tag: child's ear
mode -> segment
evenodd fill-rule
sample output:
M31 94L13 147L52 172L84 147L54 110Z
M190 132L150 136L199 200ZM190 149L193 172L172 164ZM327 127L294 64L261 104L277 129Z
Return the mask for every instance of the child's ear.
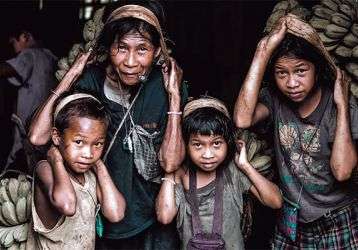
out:
M51 134L53 143L55 146L59 146L61 141L60 133L58 129L54 127L53 126Z

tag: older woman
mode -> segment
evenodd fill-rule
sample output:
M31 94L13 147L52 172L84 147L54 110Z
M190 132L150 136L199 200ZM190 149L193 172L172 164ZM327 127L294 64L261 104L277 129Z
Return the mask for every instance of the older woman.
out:
M172 172L179 166L184 157L184 145L181 138L181 131L177 128L180 121L181 105L186 99L187 95L186 86L181 87L182 71L168 54L161 26L163 18L162 8L157 2L151 1L137 3L123 5L109 12L104 18L104 25L93 54L100 56L104 53L107 57L106 62L89 67L81 74L91 52L82 55L76 62L35 117L32 123L29 136L32 143L36 145L43 145L48 141L52 124L51 110L55 101L60 94L72 88L77 91L92 93L98 97L111 117L108 134L108 148L104 155L104 159L113 180L126 199L127 205L125 218L119 223L110 223L104 220L104 236L107 240L101 241L102 249L141 249L149 246L158 249L171 249L175 246L169 243L173 236L162 236L171 230L160 228L156 221L154 207L155 199L160 187L157 183L160 179L161 171L157 158L157 152L159 151L160 166L167 172ZM177 143L168 143L172 139Z

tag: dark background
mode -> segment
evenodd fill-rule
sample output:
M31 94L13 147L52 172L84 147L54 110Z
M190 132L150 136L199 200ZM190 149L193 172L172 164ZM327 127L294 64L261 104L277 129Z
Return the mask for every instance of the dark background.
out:
M252 1L248 0L226 1L171 1L163 1L167 20L166 29L169 36L175 43L173 54L180 64L184 71L184 78L190 82L190 95L195 97L206 93L224 100L229 106L231 110L243 79L247 71L258 41L262 36L262 31L276 1ZM60 58L66 56L73 43L81 41L83 24L79 19L80 1L59 1L43 0L43 10L38 11L39 1L8 1L0 0L0 62L14 56L8 42L7 33L19 22L26 21L30 22L35 21L38 25L44 45ZM4 160L11 144L11 125L9 117L13 109L16 98L16 88L12 87L0 80L0 166L4 165ZM269 248L268 241L273 231L274 215L272 211L255 204L253 235L247 243L247 249L258 249ZM300 1L302 5L309 8L319 1Z

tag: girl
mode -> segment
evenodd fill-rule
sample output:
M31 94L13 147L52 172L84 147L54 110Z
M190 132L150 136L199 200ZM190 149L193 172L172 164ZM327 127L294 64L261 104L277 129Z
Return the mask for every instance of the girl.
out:
M160 226L156 221L155 214L155 200L160 187L158 183L163 170L170 172L183 160L185 154L184 145L180 139L179 132L176 126L180 121L180 116L176 115L181 109L181 103L186 101L186 87L181 85L182 72L173 59L169 57L162 30L164 15L161 5L155 1L120 1L110 8L106 8L103 20L104 26L93 52L97 56L107 55L107 60L102 64L96 64L86 69L82 76L81 73L85 66L90 53L84 54L72 67L35 117L30 128L30 141L37 145L44 144L49 139L51 124L51 112L58 95L71 88L76 78L80 77L73 87L77 91L94 93L103 104L111 119L107 133L109 141L110 150L104 156L105 161L112 179L127 201L127 212L124 219L119 223L112 223L104 219L104 240L99 243L106 249L150 248L159 249L171 249L176 247L175 235L168 237L169 228ZM162 58L164 62L163 67L157 64L162 63ZM176 232L174 226L171 232ZM177 143L170 143L171 139ZM158 151L160 157L158 162Z
M97 204L101 206L102 213L110 222L118 222L124 217L125 205L125 200L114 185L106 167L100 159L103 149L109 120L101 104L94 96L79 93L67 96L58 103L54 112L54 126L52 130L52 145L48 152L48 160L40 161L35 169L34 188L32 206L32 221L27 244L27 249L94 249L95 237L95 218L98 211Z
M356 200L357 195L347 181L357 164L357 153L354 140L358 139L358 106L354 99L349 99L348 79L334 64L315 30L309 25L292 14L282 18L272 33L261 40L256 51L251 67L240 92L235 109L235 121L239 127L247 127L268 118L274 128L274 144L281 189L283 193L284 202L273 242L273 249L358 249L358 206ZM269 89L265 87L259 95L262 79L267 66L271 80Z
M243 249L244 245L240 227L240 221L243 203L242 193L249 190L264 204L273 208L281 208L281 195L278 187L263 177L248 163L244 141L238 141L237 146L240 154L236 153L233 135L233 125L228 112L224 104L214 98L201 98L187 104L184 110L183 131L184 140L187 147L187 162L174 173L165 175L156 205L157 217L159 221L165 224L170 223L177 215L177 226L181 239L181 249L220 249L224 244L227 249ZM231 161L235 155L235 160ZM198 242L202 244L198 247Z

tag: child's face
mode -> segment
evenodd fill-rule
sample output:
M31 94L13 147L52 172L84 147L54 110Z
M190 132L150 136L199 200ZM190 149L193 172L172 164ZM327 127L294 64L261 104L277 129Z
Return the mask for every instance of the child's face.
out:
M100 157L102 153L104 145L107 127L103 121L82 117L77 117L70 120L68 128L64 130L63 134L58 137L55 136L54 141L57 146L58 145L62 156L68 167L75 173L83 173L89 170ZM58 143L56 144L56 139Z
M189 156L194 164L203 171L209 172L214 170L225 160L228 150L228 146L225 140L222 136L218 135L213 135L207 136L209 135L192 134L189 139L188 150Z
M315 83L315 66L310 62L306 60L294 58L282 57L276 61L274 69L274 74L277 86L284 95L288 97L291 101L299 103L303 101L310 93Z

